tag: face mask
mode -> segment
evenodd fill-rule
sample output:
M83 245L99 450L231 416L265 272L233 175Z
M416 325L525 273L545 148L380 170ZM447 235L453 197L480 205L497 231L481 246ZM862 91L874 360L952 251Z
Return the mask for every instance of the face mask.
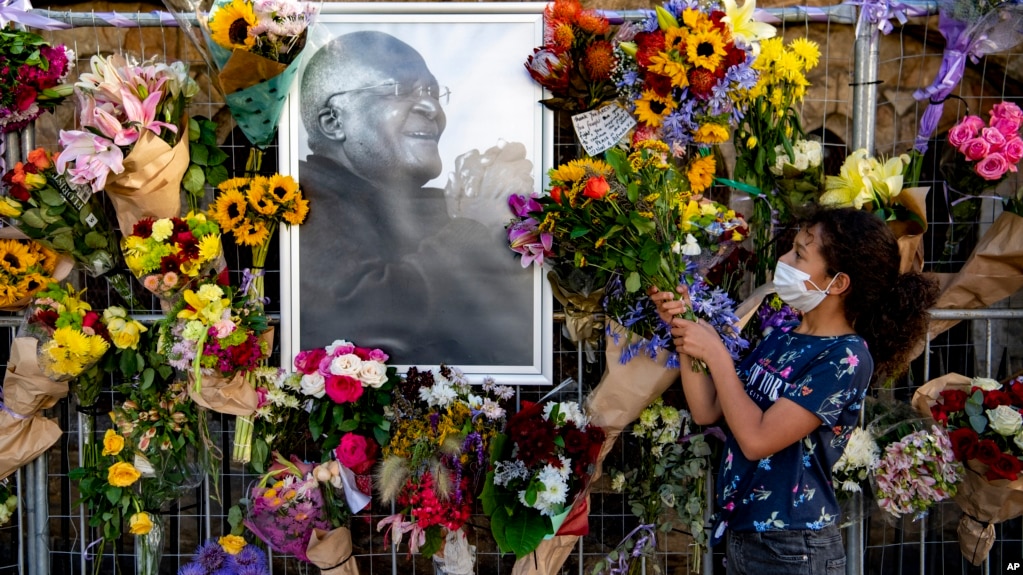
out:
M822 290L810 280L810 275L779 260L775 269L773 282L777 293L781 300L793 308L804 313L810 311L819 305L828 294L828 290L837 277L833 278L826 288ZM808 280L815 290L810 290L805 286Z

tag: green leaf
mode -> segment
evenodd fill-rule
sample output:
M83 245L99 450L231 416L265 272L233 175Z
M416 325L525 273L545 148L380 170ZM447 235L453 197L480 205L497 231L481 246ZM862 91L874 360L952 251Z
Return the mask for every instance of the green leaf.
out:
M632 271L627 277L625 284L626 289L628 293L634 293L638 291L641 287L641 282L640 275L637 271Z
M265 464L269 457L269 446L263 437L258 437L253 440L250 464L256 472L262 474L265 470Z
M576 239L580 237L584 236L590 232L591 230L588 228L577 226L573 228L570 234L570 239Z
M202 167L193 163L188 168L182 178L182 186L189 192L193 194L199 194L204 191L205 177Z
M988 419L983 415L969 415L969 421L971 426L978 434L982 434L985 430L988 424Z
M216 187L223 182L228 179L229 175L227 168L223 165L215 165L206 169L205 173L207 182L212 186Z
M517 558L525 557L535 550L546 535L552 531L553 527L549 519L536 513L523 511L509 517L505 527L506 541L509 551L513 552Z
M638 201L640 189L638 183L634 182L630 182L627 187L627 197L630 202L634 203Z
M208 153L207 164L212 167L223 164L230 156L218 147L208 147Z
M444 543L445 537L441 527L438 525L432 525L426 529L426 541L424 545L420 547L420 553L426 557L431 557L440 550Z
M112 504L117 505L122 495L122 488L111 485L105 490L106 499Z
M46 206L59 206L65 203L63 196L56 190L49 187L38 190L39 198Z
M87 246L94 249L103 249L107 247L108 237L104 234L95 231L91 231L85 235L84 240Z
M45 223L42 218L40 210L37 208L33 208L23 212L19 219L26 225L38 229L45 227Z
M190 161L192 164L196 164L200 166L206 166L208 159L208 152L206 146L199 144L192 143L189 145Z
M188 125L188 138L189 142L193 142L198 141L201 133L200 125L198 121L194 118L189 118Z
M72 235L69 233L64 233L53 236L51 242L57 251L66 252L70 252L74 251L74 241Z
M661 265L664 260L659 256L643 260L642 267L641 265L643 271L646 276L650 277L654 276L661 267Z

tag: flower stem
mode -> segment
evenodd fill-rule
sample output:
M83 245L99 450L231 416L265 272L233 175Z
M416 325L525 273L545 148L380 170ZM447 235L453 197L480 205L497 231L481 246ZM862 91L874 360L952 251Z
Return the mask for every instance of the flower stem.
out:
M234 447L231 460L241 463L249 463L251 459L252 449L253 427L253 422L251 416L236 416L236 424L234 440Z

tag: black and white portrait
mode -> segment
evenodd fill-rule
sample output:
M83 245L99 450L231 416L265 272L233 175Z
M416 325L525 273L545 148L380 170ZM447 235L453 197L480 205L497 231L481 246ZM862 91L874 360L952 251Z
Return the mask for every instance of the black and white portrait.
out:
M542 96L521 64L539 40L533 14L510 23L497 18L416 17L321 14L318 34L311 37L298 81L297 176L311 207L309 220L297 230L296 280L298 349L319 348L339 338L386 350L395 365L456 365L471 373L493 371L536 376L542 371L545 331L543 283L537 269L522 267L516 254L508 248L504 228L511 215L506 203L509 194L528 194L541 190L543 145L542 114L536 101Z

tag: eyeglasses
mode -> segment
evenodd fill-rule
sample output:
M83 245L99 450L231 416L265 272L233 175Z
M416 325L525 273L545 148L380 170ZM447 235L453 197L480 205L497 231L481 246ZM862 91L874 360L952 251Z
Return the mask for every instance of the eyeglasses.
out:
M333 97L347 93L385 88L393 88L393 97L397 99L408 100L418 100L424 97L428 97L443 105L447 105L451 93L449 88L445 86L416 86L412 84L405 84L397 82L387 82L381 84L357 88L333 93L325 100L328 104Z

